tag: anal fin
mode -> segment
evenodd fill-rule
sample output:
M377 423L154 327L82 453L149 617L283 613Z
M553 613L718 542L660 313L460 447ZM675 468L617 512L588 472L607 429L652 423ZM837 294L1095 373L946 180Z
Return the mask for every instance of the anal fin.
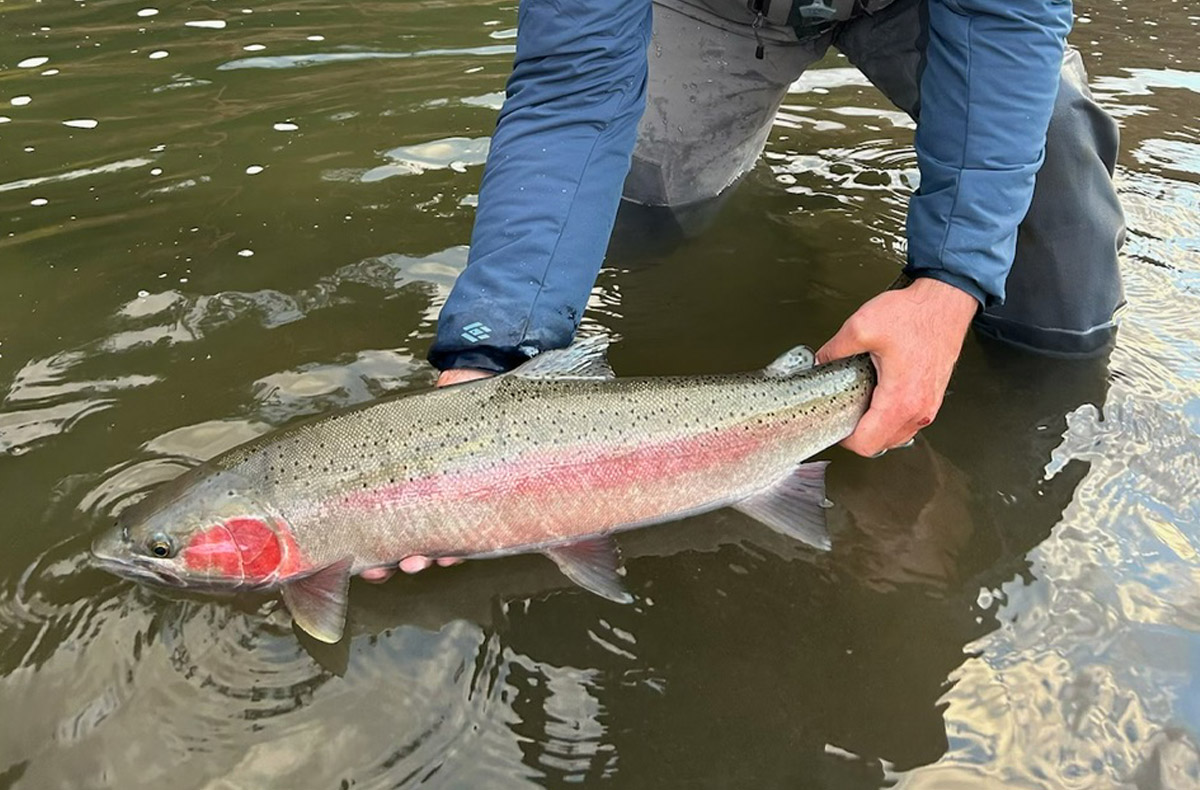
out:
M345 625L349 582L352 559L347 557L311 575L285 585L281 590L282 597L290 612L296 625L316 639L331 644L341 640Z
M830 549L831 543L826 523L825 472L828 461L819 461L800 465L787 476L764 490L736 503L732 507L780 533L821 549Z
M565 576L583 588L614 602L626 604L634 602L633 596L625 590L621 577L621 561L615 544L607 535L543 550L545 554L556 563Z

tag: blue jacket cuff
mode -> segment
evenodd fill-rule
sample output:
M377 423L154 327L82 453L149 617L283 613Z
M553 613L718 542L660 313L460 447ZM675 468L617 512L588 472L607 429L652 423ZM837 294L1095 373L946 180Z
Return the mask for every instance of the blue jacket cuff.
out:
M489 346L479 346L474 348L439 351L436 347L429 352L429 361L440 370L446 370L468 368L488 371L495 373L502 373L513 369L529 359L527 355L515 349Z

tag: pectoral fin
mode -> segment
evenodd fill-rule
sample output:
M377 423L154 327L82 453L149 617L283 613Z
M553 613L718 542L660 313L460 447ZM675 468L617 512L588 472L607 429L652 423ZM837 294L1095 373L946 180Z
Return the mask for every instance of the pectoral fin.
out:
M352 561L349 556L309 576L302 578L283 587L281 593L296 625L316 639L331 644L341 640L345 625L349 581Z
M572 544L546 549L544 553L558 565L563 574L580 586L607 599L620 603L632 603L634 599L624 588L621 578L621 561L615 544L609 537L598 537Z
M831 544L826 524L825 472L828 462L820 461L801 465L787 476L768 488L732 506L739 511L783 534L821 549L829 549Z

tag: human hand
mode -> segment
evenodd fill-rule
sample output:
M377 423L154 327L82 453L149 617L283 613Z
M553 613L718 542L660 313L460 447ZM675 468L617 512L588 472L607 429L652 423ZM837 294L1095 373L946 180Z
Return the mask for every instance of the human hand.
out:
M435 564L442 567L446 567L460 563L462 558L450 557L439 557L435 559L419 555L412 555L399 561L398 568L406 573L416 573ZM491 372L478 369L462 368L442 371L436 383L436 387L444 387L492 376ZM360 576L365 580L373 582L384 582L396 572L388 566L364 570Z
M443 387L462 383L492 376L492 372L479 369L469 368L461 368L442 371L439 376L436 383L436 387Z
M872 456L910 441L920 429L931 423L939 410L967 329L979 306L975 298L960 289L930 278L919 278L904 289L885 291L863 304L816 354L818 364L868 351L879 375L869 408L852 434L841 443L845 448L864 456Z

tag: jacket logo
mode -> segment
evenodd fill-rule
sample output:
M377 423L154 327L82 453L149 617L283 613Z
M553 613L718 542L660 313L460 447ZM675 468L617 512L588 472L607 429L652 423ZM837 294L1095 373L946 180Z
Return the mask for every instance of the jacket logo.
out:
M491 335L491 328L479 322L474 322L465 326L463 331L460 336L471 343L476 343L488 339Z

